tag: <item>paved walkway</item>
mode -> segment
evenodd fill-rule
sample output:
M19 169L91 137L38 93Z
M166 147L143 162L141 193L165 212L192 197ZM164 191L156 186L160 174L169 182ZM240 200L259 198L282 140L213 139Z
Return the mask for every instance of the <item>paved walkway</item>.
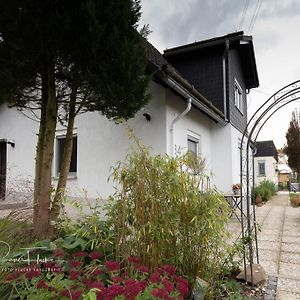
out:
M257 220L259 225L261 226L261 230L258 235L258 243L260 264L263 266L268 275L273 275L278 277L277 295L275 300L300 300L300 208L294 208L289 206L289 195L285 192L280 192L264 205L256 209Z

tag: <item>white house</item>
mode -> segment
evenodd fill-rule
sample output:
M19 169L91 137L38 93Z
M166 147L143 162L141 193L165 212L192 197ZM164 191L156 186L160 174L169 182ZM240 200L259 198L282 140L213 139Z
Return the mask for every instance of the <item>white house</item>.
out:
M258 81L252 37L246 36L241 32L235 33L166 50L162 56L150 43L146 44L148 55L148 71L154 74L148 89L152 96L150 103L136 114L128 123L144 144L151 147L153 153L166 153L173 156L177 151L190 150L202 155L206 159L208 171L213 172L212 182L220 191L229 192L233 183L239 182L240 167L238 146L247 121L247 94L250 89L258 86ZM113 165L118 161L123 159L130 150L131 144L124 126L115 124L96 112L79 115L75 123L73 155L68 183L68 193L73 196L79 196L83 188L91 198L99 196L105 199L113 192L113 183L107 181ZM31 112L21 112L2 105L0 109L0 197L6 195L7 198L25 189L31 191L34 177L34 162L38 128L38 122L33 122ZM55 184L66 132L65 128L59 127L56 134L53 176Z
M273 141L269 140L270 141L262 141L256 142L256 151L254 159L255 186L256 185L265 180L268 180L272 182L276 185L278 185L278 153Z

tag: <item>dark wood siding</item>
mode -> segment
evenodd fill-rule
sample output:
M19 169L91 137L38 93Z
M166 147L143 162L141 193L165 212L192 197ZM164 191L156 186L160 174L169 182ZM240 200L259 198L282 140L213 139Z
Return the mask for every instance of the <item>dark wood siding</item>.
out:
M224 113L223 71L222 56L222 51L218 50L208 52L198 51L192 54L186 54L178 56L172 57L167 58L174 67L204 96L209 100L218 108Z
M241 61L237 50L233 49L229 50L228 67L228 93L229 97L228 101L229 103L228 107L229 107L228 115L230 123L235 127L241 132L243 132L246 126L247 122L247 109L245 81L242 69ZM235 106L235 96L234 91L235 81L236 79L242 90L243 99L242 112Z
M7 163L7 146L6 142L0 142L0 200L2 200L5 198L6 188L6 181Z

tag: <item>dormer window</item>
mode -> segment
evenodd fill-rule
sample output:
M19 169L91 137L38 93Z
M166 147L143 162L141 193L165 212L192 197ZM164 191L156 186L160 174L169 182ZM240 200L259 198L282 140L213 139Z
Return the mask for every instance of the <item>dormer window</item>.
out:
M235 102L235 106L238 108L241 113L243 113L243 94L242 89L239 84L237 80L235 78L234 87Z

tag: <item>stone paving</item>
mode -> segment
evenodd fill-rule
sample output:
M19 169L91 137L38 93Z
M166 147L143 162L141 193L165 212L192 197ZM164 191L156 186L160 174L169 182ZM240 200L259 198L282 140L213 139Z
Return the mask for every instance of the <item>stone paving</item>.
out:
M300 208L294 208L289 205L289 195L285 192L280 192L261 207L257 207L256 212L257 220L261 230L258 235L259 262L264 268L266 272L269 276L274 276L278 277L277 293L276 300L300 300Z

